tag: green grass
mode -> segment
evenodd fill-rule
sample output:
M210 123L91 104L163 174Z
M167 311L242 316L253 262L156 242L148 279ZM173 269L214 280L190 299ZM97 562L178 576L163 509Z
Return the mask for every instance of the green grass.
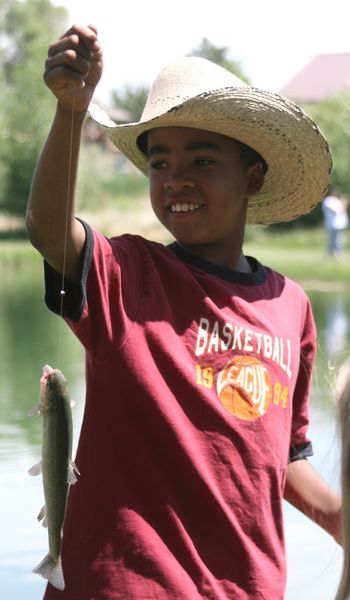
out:
M335 261L332 257L328 256L325 250L326 244L326 235L322 228L317 229L310 229L286 230L278 232L271 232L266 229L255 229L247 231L247 241L243 248L246 254L256 256L263 264L267 265L299 282L311 286L321 282L350 287L350 234L346 231L344 253L340 262Z
M41 258L39 255L27 240L0 240L0 269L12 269L28 267L29 268L35 268L41 264Z
M345 250L342 262L338 262L327 256L325 251L326 237L322 228L317 229L272 231L268 229L249 226L247 230L246 241L244 249L245 254L254 256L262 263L301 283L305 287L317 287L328 286L331 290L340 287L350 288L350 231L346 232ZM92 223L97 226L101 226L101 230L108 235L129 231L142 234L152 239L167 242L167 234L152 215L137 226L137 209L134 204L134 210L130 210L129 222L124 208L122 212L123 224L118 217L118 210L112 214L106 213L106 223ZM41 267L41 258L26 239L9 239L8 235L1 235L0 240L0 269L17 268L37 269ZM119 224L120 228L113 231L113 223ZM154 223L154 229L149 225Z

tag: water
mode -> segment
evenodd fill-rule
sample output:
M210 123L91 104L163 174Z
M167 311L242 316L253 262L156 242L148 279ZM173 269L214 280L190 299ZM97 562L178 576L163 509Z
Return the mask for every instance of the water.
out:
M38 419L27 416L28 410L39 401L39 380L43 363L48 363L61 369L69 380L71 393L74 400L75 446L82 415L84 392L84 364L83 353L78 343L66 326L43 306L43 286L40 273L2 273L0 300L0 480L1 490L0 535L0 597L4 600L41 600L45 585L44 580L31 573L31 569L44 557L47 551L47 531L37 523L35 518L43 504L43 495L41 478L28 477L27 470L40 460L42 427ZM60 338L60 349L58 358L58 342Z
M36 516L43 503L41 479L27 476L27 470L40 459L41 423L27 416L28 409L38 401L39 379L42 366L46 362L61 369L69 380L71 393L76 403L73 409L75 447L81 422L84 398L84 359L82 349L69 330L43 306L43 286L40 272L1 273L0 314L0 472L1 496L0 531L0 597L4 600L41 600L46 583L30 570L43 558L47 550L47 533L36 521ZM336 368L350 352L350 300L345 293L315 293L310 294L318 330L318 356L314 379L310 432L316 454L311 460L322 475L335 489L339 489L339 448L335 420L335 410L331 400L333 376ZM286 503L285 508L285 521L288 567L288 584L285 600L331 600L334 596L341 570L342 552L330 536Z

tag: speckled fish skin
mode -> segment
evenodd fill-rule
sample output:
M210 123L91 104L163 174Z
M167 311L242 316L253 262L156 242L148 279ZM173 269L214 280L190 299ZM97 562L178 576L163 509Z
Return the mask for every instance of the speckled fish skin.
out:
M43 429L42 458L41 462L30 470L30 474L37 474L42 471L45 506L38 515L38 520L44 519L44 525L48 527L49 554L32 570L45 578L53 585L59 589L64 589L65 585L61 562L61 555L62 532L66 508L69 486L77 481L76 475L78 471L71 459L72 447L72 435L73 429L71 408L72 404L69 393L67 381L60 370L44 365L41 381L40 405L29 414L43 415Z

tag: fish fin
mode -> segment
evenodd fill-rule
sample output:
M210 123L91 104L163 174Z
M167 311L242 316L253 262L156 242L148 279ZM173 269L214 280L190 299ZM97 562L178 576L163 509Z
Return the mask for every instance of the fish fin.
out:
M42 472L42 463L40 460L40 462L34 465L28 470L28 474L32 476L36 476L41 474Z
M72 485L74 485L78 480L77 474L78 475L80 476L80 473L75 463L71 460L69 460L68 465L68 480L67 482Z
M40 402L39 404L34 406L27 412L27 416L42 416L43 414L42 408Z
M47 513L46 509L46 505L44 505L40 510L38 514L37 519L39 522L43 520L42 525L43 527L47 527L48 525Z
M45 557L31 572L38 574L49 581L49 583L61 591L65 588L65 584L62 565L60 556L56 562L49 552Z

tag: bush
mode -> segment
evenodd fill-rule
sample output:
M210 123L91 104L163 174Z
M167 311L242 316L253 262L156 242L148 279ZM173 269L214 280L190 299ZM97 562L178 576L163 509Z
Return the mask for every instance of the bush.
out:
M77 200L78 210L89 211L98 211L109 208L110 206L122 208L133 198L138 198L148 193L148 180L134 168L130 169L129 163L118 153L112 153L105 150L96 144L84 143L81 150L77 190Z

